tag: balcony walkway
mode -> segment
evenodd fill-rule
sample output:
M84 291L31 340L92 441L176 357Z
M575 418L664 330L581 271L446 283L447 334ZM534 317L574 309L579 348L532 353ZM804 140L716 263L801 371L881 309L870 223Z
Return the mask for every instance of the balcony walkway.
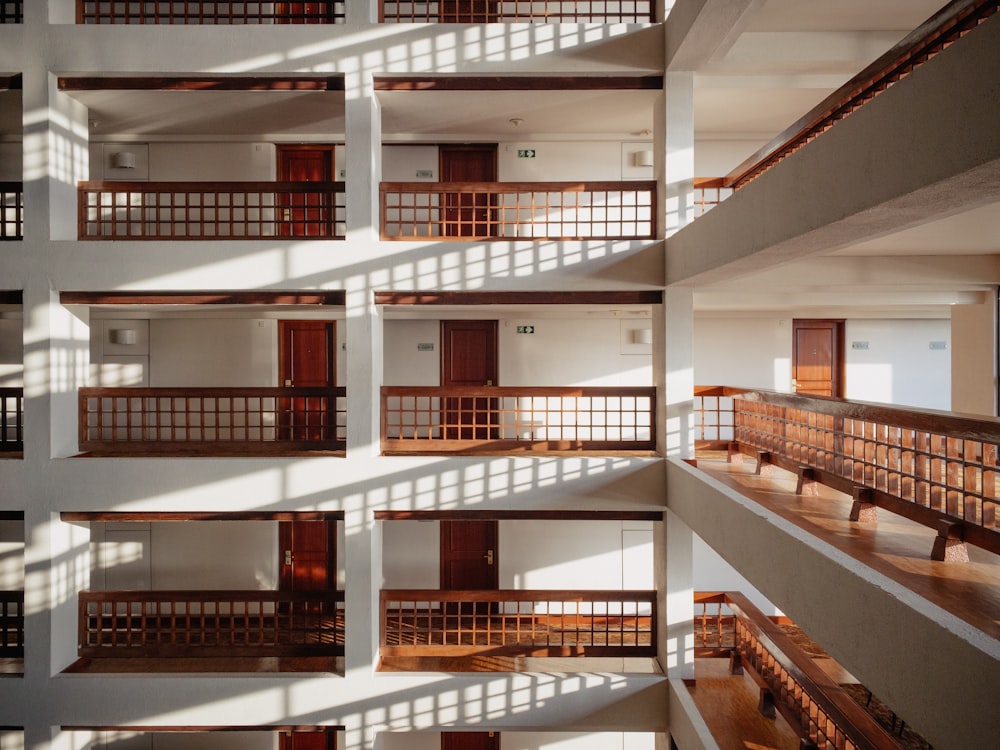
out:
M878 572L888 577L995 639L1000 639L1000 557L969 544L969 563L934 562L930 557L936 531L879 508L877 525L865 525L849 521L853 498L819 484L817 496L796 495L796 474L774 467L772 477L756 476L754 460L728 464L724 452L704 451L698 453L697 467L716 479Z

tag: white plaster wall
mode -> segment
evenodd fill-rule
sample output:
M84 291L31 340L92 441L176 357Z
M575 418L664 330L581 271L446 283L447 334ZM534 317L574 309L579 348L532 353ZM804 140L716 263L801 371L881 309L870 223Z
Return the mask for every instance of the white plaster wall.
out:
M725 385L783 391L791 391L791 355L792 339L790 318L745 316L723 317L706 317L696 315L694 325L694 372L696 385Z
M382 180L389 182L420 182L424 181L433 182L438 181L439 162L438 149L437 145L385 145L382 150ZM432 176L418 176L418 172L430 172Z
M653 589L652 544L652 524L639 522L585 521L537 521L520 520L499 522L499 587L504 588L535 589L585 588L598 590ZM382 586L388 588L437 588L439 584L439 526L437 522L403 521L383 521Z
M260 319L152 319L150 323L150 386L231 386L276 386L278 373L277 342L277 321Z
M92 733L74 732L81 740L84 735L90 735L90 740L78 747L82 750L201 750L243 750L276 750L280 741L276 732L263 731L187 732L163 732L133 733L121 731L117 732L98 732Z
M779 610L733 567L727 562L700 537L694 533L693 556L693 582L695 591L737 591L743 593L763 612L768 615L781 614Z
M848 320L846 326L846 384L845 395L848 399L887 403L896 405L948 410L951 403L951 333L949 320L922 320ZM931 350L931 341L945 342L945 350ZM853 342L868 342L868 349L853 349Z
M276 177L276 151L273 143L221 142L179 142L119 143L94 141L90 143L91 180L206 181L270 181ZM137 155L137 168L133 170L114 169L110 160L111 153L125 149Z
M20 590L24 588L24 520L0 520L0 591Z
M978 305L954 305L951 309L951 333L952 339L951 362L951 385L952 409L957 412L992 416L998 415L997 392L997 300L996 293L984 295L988 298Z
M651 347L631 345L620 319L604 317L569 319L502 314L498 332L499 366L499 385L552 386L577 385L604 386L649 386L652 382ZM440 385L440 320L387 320L385 326L385 360L384 385ZM534 325L534 334L517 334L517 325ZM417 343L434 343L434 351L417 351ZM648 325L646 320L638 320L636 326Z
M941 319L848 319L845 327L846 397L850 399L938 409L950 409L951 352L949 322ZM792 318L773 316L696 316L694 365L696 385L723 385L791 391ZM946 350L930 350L930 341L946 341ZM868 342L868 350L852 348L852 342Z
M23 323L19 311L0 312L0 386L7 387L23 387L23 342L22 331Z
M500 746L502 750L654 750L656 735L652 733L595 732L591 733L571 732L511 732L501 731L500 736ZM440 733L422 732L404 733L379 733L375 747L385 750L440 750Z
M722 177L728 174L765 145L766 141L757 139L733 140L695 139L694 164L695 176L699 178L707 178Z

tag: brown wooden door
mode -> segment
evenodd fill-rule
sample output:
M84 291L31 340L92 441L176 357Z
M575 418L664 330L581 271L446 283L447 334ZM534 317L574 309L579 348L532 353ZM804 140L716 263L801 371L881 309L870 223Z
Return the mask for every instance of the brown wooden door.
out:
M495 182L497 178L497 146L493 144L478 144L474 145L443 145L439 147L439 173L441 182L473 183ZM449 236L472 237L488 237L495 233L491 207L491 195L487 193L449 193L443 198L444 224L444 235Z
M445 590L495 590L499 586L498 563L498 522L494 520L487 521L462 520L458 521L440 521L440 589Z
M330 224L334 215L328 194L324 193L322 197L291 194L280 195L281 214L279 224L279 235L284 236L329 236L333 233ZM277 150L278 164L278 180L282 182L333 182L334 160L334 145L323 144L314 146L279 146Z
M330 731L293 731L280 733L279 750L337 750L336 732Z
M279 382L282 387L333 387L336 383L335 321L295 320L281 320L279 324ZM283 399L279 413L279 437L284 440L308 441L331 440L336 437L336 405L323 397Z
M325 521L283 521L279 523L280 569L280 590L285 591L323 591L336 589L337 582L336 569L336 523Z
M322 23L322 15L330 3L312 2L293 2L291 3L275 3L275 12L276 22L286 24L315 24Z
M793 385L796 393L840 397L844 396L844 320L793 320Z
M500 750L500 732L441 732L441 750Z
M441 382L442 387L457 386L497 386L498 374L498 322L494 320L465 320L461 321L442 321L441 328L442 351ZM446 398L443 407L443 421L446 439L479 440L497 439L499 435L496 399L486 397L478 398Z

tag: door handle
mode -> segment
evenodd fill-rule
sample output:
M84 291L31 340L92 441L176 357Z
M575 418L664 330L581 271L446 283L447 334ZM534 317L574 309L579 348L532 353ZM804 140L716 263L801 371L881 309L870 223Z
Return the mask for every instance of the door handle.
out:
M494 565L494 550L488 550L485 556L484 554L484 559L486 559L488 565Z

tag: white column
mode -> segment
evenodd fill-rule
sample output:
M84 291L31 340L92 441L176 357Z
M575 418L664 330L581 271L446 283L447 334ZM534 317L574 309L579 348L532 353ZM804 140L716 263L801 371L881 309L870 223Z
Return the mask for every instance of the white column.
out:
M663 109L665 148L664 176L665 212L664 234L668 237L693 220L694 138L693 73L687 72L666 73L664 80L664 105Z
M693 620L694 616L693 555L693 531L676 515L668 509L664 513L664 539L666 555L665 566L665 620L663 624L665 635L664 670L669 678L694 679L694 649Z
M952 305L951 310L951 411L994 416L998 414L997 407L998 305L997 294L996 290L983 295L985 299L978 305Z
M667 287L664 293L664 315L666 323L666 365L664 395L666 418L664 437L664 451L667 456L685 459L694 457L694 440L692 402L694 389L693 354L693 290L688 287Z

